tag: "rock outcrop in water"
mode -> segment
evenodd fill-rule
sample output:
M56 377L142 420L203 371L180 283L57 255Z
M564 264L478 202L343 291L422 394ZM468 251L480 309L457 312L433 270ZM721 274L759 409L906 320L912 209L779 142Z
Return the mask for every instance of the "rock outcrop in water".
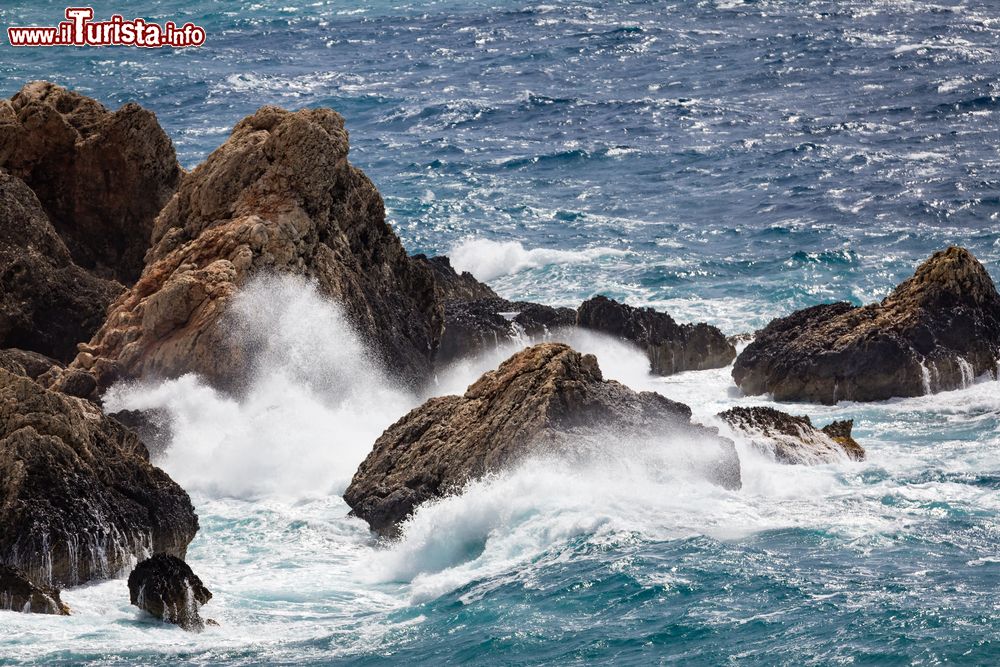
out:
M21 569L30 581L42 585L69 586L114 576L133 560L158 550L182 557L199 526L189 496L161 470L149 464L148 453L134 433L113 419L105 417L93 403L43 388L29 378L0 369L0 562Z
M247 348L255 342L238 339L225 320L227 307L235 292L254 275L271 272L301 275L315 281L321 293L337 300L386 367L414 386L429 377L443 322L431 268L409 257L385 219L383 200L368 178L348 162L348 135L342 118L329 108L290 112L266 106L237 125L228 141L188 176L156 220L146 268L138 282L111 307L106 323L76 360L74 366L92 370L102 388L118 378L164 378L196 371L221 388L238 389L248 369Z
M172 143L159 125L154 114L131 102L113 113L94 100L51 83L35 81L23 87L10 101L0 101L0 167L26 182L37 195L48 216L78 266L102 276L131 284L142 270L144 255L149 247L154 218L176 190L183 176Z
M913 277L902 283L881 303L860 307L839 303L811 307L771 322L739 356L732 371L736 384L749 395L772 393L776 400L800 400L831 404L841 400L868 401L914 396L962 387L983 373L997 374L1000 357L1000 296L986 270L966 249L951 247L935 254L920 266Z
M449 258L445 256L427 257L423 255L414 255L414 260L427 266L432 272L435 282L435 290L439 301L444 304L474 301L499 298L497 294L487 285L479 281L469 272L458 273L452 266Z
M650 308L637 308L620 303L603 296L596 296L585 302L578 309L576 323L579 327L605 333L634 343L644 350L649 358L652 372L657 375L667 375L690 370L702 370L726 367L736 356L735 347L718 328L703 323L678 325L669 314L657 312Z
M59 615L69 615L69 608L62 602L59 591L50 587L38 586L27 579L23 573L14 568L0 564L0 611L12 611L28 613Z
M206 624L199 610L213 598L212 594L203 584L201 580L183 560L166 554L158 554L138 564L127 579L131 604L168 623L177 625L188 631L201 631Z
M436 360L440 366L456 360L473 356L486 350L495 349L505 343L516 340L526 341L532 338L546 338L550 332L575 325L576 312L569 308L557 308L529 302L511 301L501 298L489 287L467 272L459 274L453 269L447 257L427 258L419 254L416 259L428 264L433 269L438 299L444 305L444 328Z
M853 420L836 421L821 429L814 427L808 416L793 416L770 407L736 407L722 413L718 416L735 428L745 432L756 447L773 454L777 460L784 463L810 465L835 462L847 459L861 461L865 456L865 451L852 437Z
M718 456L713 453L711 474L716 481L730 488L740 487L740 469L733 443L718 436L715 430L692 424L690 408L651 392L636 392L617 382L604 380L594 356L582 355L563 344L545 343L521 351L471 385L463 396L447 396L431 399L388 428L375 444L372 452L361 465L343 497L356 515L367 521L374 531L389 535L422 502L459 490L465 483L505 467L534 452L572 451L588 438L602 440L633 435L658 439L682 432L706 447L718 448Z
M50 222L35 195L21 179L0 171L0 347L14 347L36 352L68 363L77 354L77 343L89 340L105 320L107 308L124 289L120 284L94 276L73 262L69 251Z

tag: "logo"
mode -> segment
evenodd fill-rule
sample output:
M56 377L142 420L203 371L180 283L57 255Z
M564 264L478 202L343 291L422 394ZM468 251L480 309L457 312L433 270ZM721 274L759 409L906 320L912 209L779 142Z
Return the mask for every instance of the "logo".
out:
M144 48L155 48L168 47L177 48L196 47L204 44L207 36L205 29L190 22L180 26L170 20L162 25L139 18L127 20L121 15L114 15L107 21L93 21L95 11L89 7L70 7L65 10L65 20L54 27L31 26L27 27L8 27L7 32L10 45L15 47L92 46L128 46Z

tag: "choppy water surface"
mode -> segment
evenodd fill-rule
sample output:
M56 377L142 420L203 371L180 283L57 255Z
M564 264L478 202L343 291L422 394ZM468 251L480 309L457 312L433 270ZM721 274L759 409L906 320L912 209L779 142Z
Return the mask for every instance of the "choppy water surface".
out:
M263 104L335 107L352 132L352 160L371 174L408 249L446 253L509 296L572 305L598 291L743 333L798 307L834 299L864 303L882 296L931 252L953 242L967 246L1000 278L1000 9L988 1L688 2L242 2L168 0L149 7L95 2L98 17L119 11L159 20L193 20L209 29L209 46L193 51L0 49L0 94L11 95L27 80L46 77L117 105L133 99L156 111L189 168L223 141L234 123ZM339 497L378 433L424 397L407 395L364 359L337 310L302 285L275 280L246 291L240 311L273 339L254 389L241 404L215 394L194 379L119 391L114 400L136 406L168 406L178 425L174 442L159 463L194 496L203 525L188 560L217 596L205 610L223 625L196 637L139 618L121 580L64 592L76 616L61 620L0 613L0 662L258 663L262 662L565 663L580 662L994 664L1000 660L1000 385L985 380L959 391L886 403L782 406L820 422L853 417L869 461L812 468L784 467L742 447L744 489L733 493L678 472L684 442L653 453L634 443L608 441L617 461L531 462L418 512L398 544L376 545ZM766 402L737 396L724 370L648 379L642 356L609 340L577 336L575 346L596 353L607 376L690 403L704 420L729 405ZM0 9L0 24L54 24L64 5L42 2ZM502 352L442 375L439 392L456 391L496 362Z

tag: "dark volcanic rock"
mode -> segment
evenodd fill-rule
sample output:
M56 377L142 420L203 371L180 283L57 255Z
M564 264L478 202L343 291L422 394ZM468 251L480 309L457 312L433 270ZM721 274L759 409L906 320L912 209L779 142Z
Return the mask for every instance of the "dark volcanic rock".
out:
M734 381L746 394L772 393L776 400L802 400L831 404L841 400L869 401L911 396L962 387L983 373L996 374L1000 350L1000 296L984 267L965 249L954 247L936 253L919 267L914 276L901 284L881 303L856 308L845 302L816 306L773 321L763 329L737 359L733 372Z
M109 305L124 289L120 284L98 278L73 263L68 250L50 223L33 192L19 179L0 171L0 347L14 347L36 352L67 362L74 358L78 343L87 341L103 322Z
M182 557L199 526L189 496L161 470L149 464L147 452L134 433L113 419L105 417L93 403L45 389L27 378L0 369L0 562L20 568L31 581L47 585L68 586L114 576L133 559L158 550Z
M206 623L201 617L200 608L211 600L212 594L203 584L201 580L183 560L166 554L158 554L138 564L127 579L131 604L166 622L174 624L190 631L201 631Z
M154 460L166 451L170 443L173 433L171 417L168 411L161 409L152 409L148 410L121 410L108 415L134 431L148 451L150 455Z
M44 81L29 83L9 101L0 101L0 166L26 182L37 195L54 226L67 245L76 265L128 284L136 279L143 268L143 256L149 247L153 221L179 185L182 175L171 141L159 125L154 114L131 102L113 113L94 100Z
M617 382L604 380L593 355L581 355L565 345L548 343L523 350L471 385L463 396L448 396L431 399L387 429L375 444L372 452L360 466L344 496L354 514L366 520L375 531L388 534L422 502L460 489L464 484L489 472L500 470L532 452L573 451L586 438L631 435L659 439L683 432L703 446L719 449L717 457L712 451L710 475L729 488L740 487L739 462L732 442L719 437L715 430L690 423L691 409L652 392L636 392Z
M271 273L297 274L313 280L321 293L340 303L354 326L386 367L412 386L428 380L442 327L442 308L436 297L432 269L408 256L386 220L383 201L370 179L348 162L348 135L342 118L329 108L290 112L266 106L236 125L230 138L189 175L156 220L147 265L139 281L111 307L107 321L74 364L94 371L102 388L118 378L169 378L196 371L220 388L238 391L248 372L250 355L242 342L235 339L224 315L232 297L253 275Z
M38 586L30 582L23 573L14 568L0 564L0 610L14 611L28 613L59 615L69 615L69 609L61 600L59 591L53 588Z
M452 266L448 257L440 256L428 258L423 254L412 257L417 261L424 264L432 270L436 286L436 292L439 301L445 304L498 298L497 294L488 286L480 282L470 272L457 273Z
M438 354L438 361L442 364L474 355L485 350L495 349L502 344L514 340L527 340L538 337L544 338L555 329L574 326L576 312L568 308L556 308L528 302L514 302L496 297L465 302L451 302L445 304L445 326Z
M689 370L701 370L726 367L736 356L735 347L719 329L704 323L679 325L667 313L659 313L650 308L637 308L622 304L603 296L596 296L582 304L579 309L576 322L579 327L598 331L633 342L646 351L651 363L652 373L659 375L668 375Z
M754 445L763 450L773 452L777 460L786 463L808 465L833 462L847 458L854 460L863 460L866 452L852 437L853 420L836 421L821 429L815 428L807 416L793 416L770 407L736 407L722 413L718 416L734 427L747 433Z

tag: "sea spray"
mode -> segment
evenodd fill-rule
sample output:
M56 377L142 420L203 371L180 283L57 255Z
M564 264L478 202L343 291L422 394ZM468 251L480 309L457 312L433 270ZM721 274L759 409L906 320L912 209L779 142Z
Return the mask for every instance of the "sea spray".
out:
M253 497L270 494L300 496L341 492L381 431L416 404L415 398L396 386L376 364L338 306L318 294L313 285L297 277L260 277L241 290L230 311L235 332L255 350L254 371L242 396L236 398L222 394L191 375L158 384L137 384L116 386L105 399L109 410L165 409L171 416L172 441L159 462L183 487L217 496Z
M460 272L468 271L482 281L490 281L499 277L555 264L577 264L589 262L605 257L620 257L628 254L622 250L604 247L599 247L573 251L539 248L528 250L518 241L501 242L479 238L472 238L460 242L451 249L449 254L453 267Z

